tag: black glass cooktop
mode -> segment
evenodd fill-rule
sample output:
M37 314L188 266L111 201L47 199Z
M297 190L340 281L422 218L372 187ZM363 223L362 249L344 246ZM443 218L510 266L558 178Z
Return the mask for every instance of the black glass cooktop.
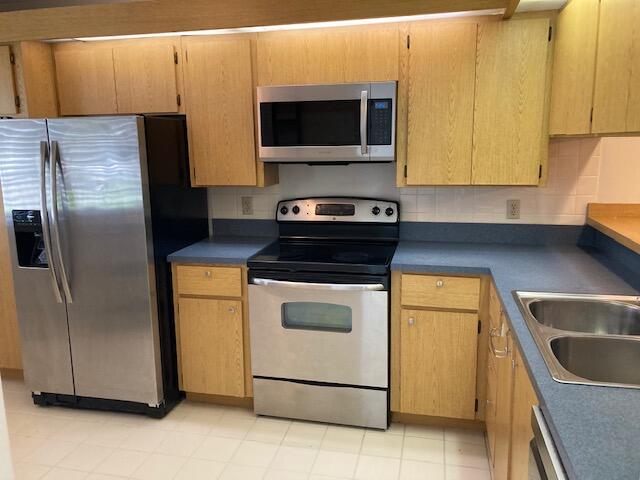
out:
M248 260L248 268L271 269L297 271L343 272L373 274L387 274L396 246L396 242L381 242L341 241L285 240L281 239L269 245Z

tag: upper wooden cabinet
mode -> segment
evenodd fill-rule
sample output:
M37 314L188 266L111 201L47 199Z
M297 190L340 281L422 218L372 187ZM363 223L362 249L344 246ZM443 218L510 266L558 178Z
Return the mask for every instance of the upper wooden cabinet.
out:
M473 23L460 23L442 24L430 22L411 24L408 74L407 131L407 185L467 185L471 183L472 137L477 25Z
M54 51L57 83L61 115L113 114L118 113L171 113L180 111L179 98L179 75L177 69L179 39L170 37L165 39L133 40L79 44L74 43L56 45Z
M17 113L16 97L16 93L12 58L12 54L9 46L0 46L0 115L13 114Z
M640 132L640 3L636 0L601 0L598 43L593 108L593 116L592 133Z
M570 2L558 16L556 32L551 96L550 125L550 135L558 135L585 134L590 133L592 98L594 84L595 54L597 39L599 0L575 0Z
M398 24L372 25L362 27L354 27L268 32L258 34L257 47L257 59L258 85L277 85L361 82L398 80L399 39Z
M545 18L480 23L478 29L475 105L473 141L472 185L538 185L540 178L541 166L547 152L548 134L545 128L548 50L549 42L549 20Z
M192 169L192 182L196 185L256 185L257 181L254 112L254 98L255 84L253 78L251 43L251 36L232 35L228 36L196 37L186 38L183 42L186 62L184 69L186 110L189 134L189 144Z
M550 127L550 135L599 134L640 132L640 68L635 68L640 62L640 3L635 0L573 0L559 13L553 76Z

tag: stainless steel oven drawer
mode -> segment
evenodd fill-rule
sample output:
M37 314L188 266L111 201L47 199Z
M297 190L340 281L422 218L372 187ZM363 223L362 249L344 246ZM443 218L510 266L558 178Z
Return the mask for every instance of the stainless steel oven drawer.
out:
M283 380L254 378L254 410L256 414L333 423L383 429L388 427L388 390L310 384Z

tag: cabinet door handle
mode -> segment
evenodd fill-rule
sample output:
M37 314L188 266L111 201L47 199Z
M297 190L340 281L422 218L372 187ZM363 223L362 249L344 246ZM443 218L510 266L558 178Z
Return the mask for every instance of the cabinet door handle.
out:
M508 356L509 351L508 346L501 350L496 350L494 343L494 338L501 336L497 332L495 328L491 328L489 332L489 344L491 352L496 358L504 358Z
M409 317L408 322L409 326L413 326L415 322L415 319L413 317Z
M211 278L212 274L211 271L208 270L204 272L204 276L207 278Z
M236 313L236 308L234 307L229 307L228 310L229 313L234 314Z
M444 281L441 279L440 279L436 281L436 287L438 288L442 288L444 285Z

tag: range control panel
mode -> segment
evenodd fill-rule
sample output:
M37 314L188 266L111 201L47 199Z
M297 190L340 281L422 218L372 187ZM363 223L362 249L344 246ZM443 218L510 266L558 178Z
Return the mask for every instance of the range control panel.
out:
M314 198L285 200L278 202L276 217L277 221L292 222L349 222L393 224L399 222L398 202L385 200L335 197L327 197L325 198Z

